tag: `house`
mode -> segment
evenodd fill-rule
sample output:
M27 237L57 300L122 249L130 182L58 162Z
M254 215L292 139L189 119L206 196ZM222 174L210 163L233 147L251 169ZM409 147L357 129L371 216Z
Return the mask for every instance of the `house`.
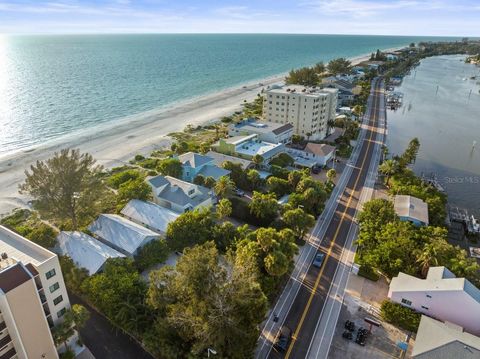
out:
M247 170L253 166L253 162L249 160L244 159L212 151L210 151L205 155L212 158L215 165L219 167L222 167L223 163L228 162L226 161L231 162L235 164L239 164L242 168L243 170Z
M326 165L333 157L335 153L336 148L332 146L325 144L318 144L309 142L303 150L292 148L287 148L287 152L294 160L296 166L305 168L322 167Z
M213 146L217 152L250 160L257 155L261 155L265 163L280 153L284 152L285 145L281 143L276 144L260 141L257 134L250 134L252 135L240 136L236 136L225 139L220 139L218 143Z
M147 183L152 187L153 197L154 203L166 208L173 210L174 212L181 213L192 210L197 208L208 207L212 206L214 202L214 196L212 190L205 187L184 181L173 177L159 175L147 179Z
M422 314L412 353L412 358L417 359L449 359L453 358L460 359L475 359L480 358L480 337L471 334L464 331L462 327L448 322L442 322L426 316Z
M159 234L138 224L118 215L112 214L102 214L87 228L96 238L112 248L128 256L132 257L136 255L141 247L151 241L160 238Z
M338 90L338 105L342 106L348 104L349 104L354 100L354 96L355 96L353 92L349 90Z
M396 54L392 53L389 53L385 54L387 61L394 61L398 60L399 56Z
M286 144L291 142L291 139L294 133L294 128L292 124L288 123L279 123L258 121L253 118L246 118L238 123L234 124L229 127L229 136L239 136L244 135L257 134L259 140L271 143L281 143Z
M121 210L121 214L132 221L156 232L165 235L167 230L168 224L176 220L181 215L169 209L150 202L142 201L137 199L133 199Z
M229 175L230 171L224 169L219 167L214 164L214 159L210 157L196 153L192 152L188 152L178 156L178 160L182 163L183 172L182 170L182 180L189 182L193 182L194 178L200 175L204 177L212 177L216 182L220 177Z
M428 205L422 200L412 196L404 195L396 195L394 202L394 208L396 213L402 221L408 221L412 223L417 226L428 226L429 221L428 216Z
M78 267L85 268L91 276L92 275L102 270L107 259L125 257L125 255L96 239L82 232L77 231L71 232L62 231L57 237L58 254L69 256Z
M480 290L464 278L456 278L454 274L444 267L430 267L426 279L421 279L402 273L392 279L389 289L388 296L392 301L439 320L446 321L462 326L467 331L476 335L480 335Z

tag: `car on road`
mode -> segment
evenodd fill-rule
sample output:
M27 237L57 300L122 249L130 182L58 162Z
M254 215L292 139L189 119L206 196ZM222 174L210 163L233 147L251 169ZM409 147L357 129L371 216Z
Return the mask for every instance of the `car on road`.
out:
M290 328L284 325L281 329L279 334L274 344L274 348L277 350L284 352L287 350L289 343L291 339L291 333L292 335Z
M321 267L324 261L325 257L325 253L321 252L318 252L315 256L313 263L312 262L313 266L314 266L318 268L322 268Z

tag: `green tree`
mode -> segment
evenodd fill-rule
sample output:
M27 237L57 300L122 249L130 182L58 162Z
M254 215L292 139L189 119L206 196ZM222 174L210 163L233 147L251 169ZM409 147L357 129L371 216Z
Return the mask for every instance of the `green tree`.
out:
M197 175L193 180L193 183L197 185L204 186L205 184L205 177L202 175L201 174Z
M30 167L30 171L25 171L26 178L24 183L19 186L20 192L30 195L34 200L34 206L43 216L64 222L69 220L73 229L77 229L79 224L88 223L97 213L101 199L106 192L99 175L103 168L97 165L92 156L88 154L82 154L77 150L64 149L46 161L38 161Z
M161 174L165 176L169 176L177 178L181 178L183 173L183 168L181 162L176 158L168 158L161 161L158 166L157 169Z
M288 181L274 176L272 176L267 179L267 183L268 189L270 192L274 192L278 197L282 197L282 196L291 192L291 187Z
M333 183L334 180L336 176L336 172L335 169L329 169L326 174L327 178L329 182Z
M385 161L379 166L379 172L386 176L386 185L389 186L390 180L390 178L394 175L398 173L399 169L399 165L397 161L395 160L390 159Z
M151 199L152 195L152 191L150 187L143 179L139 178L134 180L130 180L121 184L119 187L117 195L119 206L124 206L129 200L136 199L145 201Z
M314 69L314 72L315 70L317 74L321 74L325 72L326 71L326 67L324 63L322 62L320 62L316 64L313 69Z
M411 164L415 162L420 147L420 143L418 139L419 138L413 138L409 143L406 149L402 155L400 159L400 164L403 168L404 167L409 164Z
M307 232L315 223L315 219L311 214L305 213L303 209L299 208L295 208L297 209L292 209L285 212L282 217L283 220L286 225L293 230L297 238L302 239Z
M333 75L344 74L350 73L351 71L351 62L348 60L344 58L339 58L332 60L329 62L327 67L329 72Z
M226 198L231 196L235 188L235 184L234 183L230 178L226 176L221 176L217 181L214 187L214 191L217 196L221 198Z
M206 177L204 182L204 186L208 188L213 188L216 184L216 182L214 178L210 176Z
M250 169L247 173L247 178L250 185L250 190L257 190L262 184L262 180L258 171L254 169Z
M201 209L203 210L195 209L197 210L187 212L180 215L175 221L168 224L166 236L167 238L167 242L171 249L180 251L195 244L201 244L210 239L212 227L215 225L212 214L209 209Z
M139 170L135 169L129 169L127 170L118 172L111 175L107 180L107 185L108 185L116 189L118 189L121 184L126 182L130 180L134 180L145 177L142 174Z
M263 194L254 190L251 202L249 204L250 213L260 220L264 223L271 223L277 216L278 211L279 207L275 194L271 193Z
M227 217L229 217L232 213L232 206L231 202L228 199L224 198L219 201L219 202L216 207L216 211L217 217L221 219Z
M285 80L287 85L294 84L306 86L310 86L309 87L317 85L319 82L319 78L317 72L314 68L305 67L295 70L291 70Z
M150 277L150 284L148 302L155 310L165 312L168 325L172 327L189 347L185 349L195 356L202 356L210 346L215 349L220 357L237 358L243 358L251 356L258 336L258 325L265 315L267 307L267 300L254 276L235 263L235 261L227 263L231 270L227 270L219 264L219 254L212 241L186 250L175 267L166 267L152 273Z
M419 324L420 324L421 314L415 312L411 309L403 306L397 303L391 302L389 300L385 300L381 306L381 315L384 320L401 328L413 332L417 332Z
M151 311L145 306L146 286L145 282L136 270L133 260L125 258L112 258L107 260L102 273L87 278L82 285L82 290L87 296L88 300L112 322L133 335L138 336L151 324Z
M162 263L168 258L169 253L169 249L167 244L164 239L156 239L158 240L153 240L143 246L135 257L135 263L140 271L147 269L157 264Z
M257 168L264 162L264 158L261 155L257 154L254 157L253 155L252 161L255 165Z
M77 267L71 258L67 256L59 256L60 265L61 265L62 272L67 288L72 292L78 295L82 295L81 290L82 292L81 286L84 281L88 276L88 272L86 269Z

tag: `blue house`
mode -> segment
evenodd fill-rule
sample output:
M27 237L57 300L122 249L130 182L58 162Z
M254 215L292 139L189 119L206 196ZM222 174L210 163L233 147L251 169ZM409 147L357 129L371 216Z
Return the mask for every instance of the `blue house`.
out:
M214 159L210 157L193 152L189 152L178 156L178 160L182 163L183 171L182 176L182 180L189 182L193 182L194 178L200 175L206 178L211 177L216 180L223 176L229 175L230 171L226 170L215 165Z
M428 226L429 222L428 213L428 204L418 198L412 196L404 195L395 195L394 208L396 213L399 217L401 221L408 221L412 223L416 226Z

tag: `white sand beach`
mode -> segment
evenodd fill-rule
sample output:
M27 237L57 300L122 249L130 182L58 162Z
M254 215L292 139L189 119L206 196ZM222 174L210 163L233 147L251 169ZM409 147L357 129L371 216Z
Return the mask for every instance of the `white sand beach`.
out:
M97 127L88 133L69 136L47 144L0 158L0 215L3 215L18 207L29 207L29 199L18 193L18 186L24 179L24 170L37 161L49 158L54 152L64 148L78 148L83 152L87 152L93 155L99 163L108 168L120 165L128 161L137 153L148 154L154 150L164 147L170 143L166 134L184 129L187 124L197 125L204 124L230 114L240 109L244 100L252 101L263 88L269 85L283 81L285 74L276 76L252 83L193 99L159 111L152 111ZM369 59L370 55L351 58L352 64L356 64ZM384 51L393 51L398 48L394 48Z

